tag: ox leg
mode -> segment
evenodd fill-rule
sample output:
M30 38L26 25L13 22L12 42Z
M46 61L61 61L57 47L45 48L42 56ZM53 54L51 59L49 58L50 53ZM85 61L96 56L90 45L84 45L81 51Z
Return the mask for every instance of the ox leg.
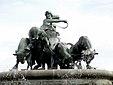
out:
M73 58L71 56L68 60L67 65L69 69L73 69L74 67L73 63L74 64L73 62Z
M60 63L60 69L65 69L65 64L64 63Z
M86 62L86 68L89 69L96 69L96 67L93 67L89 65L90 64Z
M29 68L29 66L31 70L33 65L32 63L31 56L32 55L28 56L27 61L28 66L27 64L27 71Z
M81 60L78 60L75 64L78 69L82 69Z
M87 70L88 69L92 69L92 68L89 64L88 62L86 65Z
M58 64L60 67L60 61L57 55L55 54L53 57L53 64L52 68L55 69L57 69Z
M26 62L28 63L27 67L27 71L29 68L29 66L32 71L32 62Z
M90 64L90 61L86 60L86 67L87 69L91 69L92 67L88 64Z
M18 66L19 62L17 60L16 65L11 69L18 69Z
M41 65L42 66L41 64L41 59L39 62L38 58L36 61L37 65L35 65L33 69L42 69Z
M49 69L51 69L53 66L53 60L51 55L47 57L49 58L46 60L48 68Z
M89 65L94 58L94 56L92 55L89 57L88 58L86 61L86 68L89 69L97 69L94 67L92 67Z
M27 65L27 70L28 70L30 66L30 70L32 70L32 66L31 65Z
M82 69L81 61L79 61L78 69Z

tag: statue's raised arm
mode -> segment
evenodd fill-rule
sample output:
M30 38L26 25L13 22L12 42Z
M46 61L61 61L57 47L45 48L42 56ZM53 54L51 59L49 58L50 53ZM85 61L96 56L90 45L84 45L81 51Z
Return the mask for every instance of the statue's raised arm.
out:
M67 23L67 20L54 19L46 19L45 21L49 23L57 23L62 22Z
M53 25L53 23L57 23L62 22L66 23L67 25L66 27L62 27L60 28L64 28L64 29L68 27L68 26L67 20L60 20L60 17L57 15L53 15L51 12L47 11L45 13L46 19L43 20L43 24L40 29L47 29L51 26L53 28L54 28L57 26ZM59 25L58 27L60 27Z

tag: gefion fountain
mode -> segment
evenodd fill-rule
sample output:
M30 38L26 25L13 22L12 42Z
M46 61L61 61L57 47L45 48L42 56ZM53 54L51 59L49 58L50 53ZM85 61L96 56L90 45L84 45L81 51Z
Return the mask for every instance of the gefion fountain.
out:
M113 85L113 72L111 71L95 69L91 69L93 68L89 65L91 61L92 60L93 60L95 53L96 55L95 50L93 51L90 50L91 46L91 45L86 35L79 38L78 42L74 45L70 43L71 47L72 46L68 51L66 46L67 44L60 41L60 38L57 37L60 35L59 32L56 32L56 27L58 26L52 23L58 23L63 22L67 24L67 26L65 27L59 27L64 29L67 28L68 24L66 20L60 20L60 17L55 15L52 15L52 13L48 11L47 10L45 14L46 18L43 22L43 25L42 25L39 30L37 27L32 27L29 32L29 38L22 38L20 42L17 51L16 49L14 56L15 54L17 58L17 62L16 64L11 71L0 72L0 85ZM21 70L20 72L18 69L17 71L19 62L24 63L25 59L26 60L28 65L27 69L30 66L32 70ZM80 61L82 60L86 62L86 68L88 69L82 69L81 63ZM73 65L76 60L78 62L76 63L75 63L78 69L73 69ZM43 68L45 67L45 63L47 64L48 68L48 69ZM78 49L81 50L80 53L76 54ZM61 69L57 69L55 68L59 65ZM43 69L38 69L39 66L42 66ZM37 65L32 68L33 64L37 64ZM85 46L84 48L80 48L78 47L83 47L81 46ZM83 44L84 42L85 42L85 44ZM85 41L87 41L87 44L86 42ZM76 49L77 47L77 51ZM42 55L43 53L43 57Z

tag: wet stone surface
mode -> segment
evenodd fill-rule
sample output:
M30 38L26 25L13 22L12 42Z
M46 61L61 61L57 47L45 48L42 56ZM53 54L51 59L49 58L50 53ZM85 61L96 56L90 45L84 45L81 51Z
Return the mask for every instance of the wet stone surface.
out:
M89 79L91 80L83 79L76 79L68 80L70 79L66 80L68 79L64 79L60 80L28 80L20 81L22 80L16 81L2 81L1 80L0 85L112 85L112 82L108 80L104 79Z
M85 70L69 69L62 69L60 70L31 70L19 71L15 71L1 72L0 75L0 85L113 85L112 82L113 84L113 73L109 71L103 70Z

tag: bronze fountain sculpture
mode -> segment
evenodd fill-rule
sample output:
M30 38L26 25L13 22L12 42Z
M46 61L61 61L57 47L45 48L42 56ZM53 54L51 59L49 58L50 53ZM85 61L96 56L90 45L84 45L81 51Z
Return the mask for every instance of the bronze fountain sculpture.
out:
M17 49L13 55L15 55L17 60L16 63L12 69L8 72L4 72L0 73L0 84L11 85L112 85L113 75L113 73L105 70L97 70L97 69L90 66L90 64L91 62L98 53L97 54L94 48L92 51L92 46L90 41L87 36L81 36L75 44L62 42L61 41L59 37L60 35L60 33L56 31L57 27L58 26L54 24L62 22L66 24L66 26L61 28L65 29L68 27L68 23L67 20L61 20L59 16L57 15L53 15L50 11L46 11L45 13L46 19L43 20L43 24L40 28L36 27L33 27L30 29L28 35L30 36L27 38L22 38L20 41ZM27 62L27 69L19 71L18 70L17 71L19 62L21 62L23 65L26 60ZM82 66L81 61L87 62L86 63L86 69L83 69ZM71 45L70 49L69 47L68 49L68 45ZM77 69L73 69L76 65ZM46 68L46 63L48 68L47 70ZM59 69L58 70L58 65L61 68ZM30 70L28 70L29 68L30 66Z
M91 53L87 54L87 59L85 60L87 64L87 68L89 69L92 67L88 65L93 59L95 54L97 54L90 50L92 47L90 42L87 36L81 36L78 42L69 49L66 45L70 43L65 43L61 42L58 36L60 35L60 33L56 31L56 27L54 23L58 23L63 22L67 24L67 26L63 28L67 28L68 27L68 23L67 20L60 20L60 17L52 14L51 12L47 11L45 13L46 19L43 20L43 24L40 28L34 27L32 27L29 31L29 38L24 39L25 42L24 43L22 39L19 44L18 49L14 55L18 56L17 57L17 64L12 68L17 68L18 66L19 60L22 64L22 60L23 62L25 58L26 59L28 63L28 65L27 70L29 67L30 66L32 70L32 67L35 63L36 61L37 65L36 64L35 69L41 66L44 68L45 65L43 64L47 63L48 67L51 68L56 68L59 64L61 68L66 69L64 68L70 69L68 68L73 68L74 62L77 61L79 62L78 69L82 68L81 65L80 61L85 59L82 57L86 57L85 53L87 52L83 50L89 50L89 52ZM67 65L69 67L64 67ZM25 46L22 45L26 44L25 45ZM87 61L88 59L89 61L89 62ZM22 49L23 51L20 50ZM77 62L76 65L77 67ZM84 52L84 56L83 55ZM23 54L23 58L22 56ZM69 66L70 65L72 66Z

